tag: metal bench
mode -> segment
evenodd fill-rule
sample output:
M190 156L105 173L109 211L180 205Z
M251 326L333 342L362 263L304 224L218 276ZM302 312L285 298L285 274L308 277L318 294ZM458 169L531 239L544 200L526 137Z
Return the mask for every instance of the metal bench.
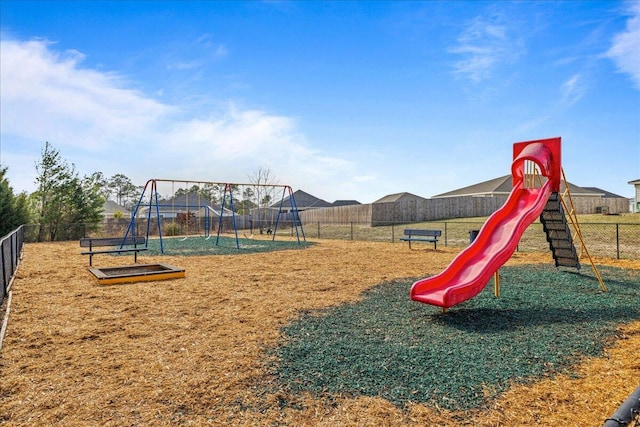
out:
M146 251L148 247L138 247L138 245L142 245L146 243L146 237L128 237L124 238L116 237L110 237L108 238L82 238L79 242L81 247L88 247L88 251L81 252L82 255L89 255L90 264L88 265L92 266L92 256L99 254L122 253L134 253L134 262L137 263L137 254L142 251ZM107 247L110 246L116 246L119 248L109 249L94 250L94 247ZM130 247L125 248L125 246L134 246Z
M409 247L411 250L411 242L425 242L434 244L434 250L438 249L437 248L438 237L442 236L441 235L441 230L415 229L405 229L404 232L405 237L402 237L398 240L409 242Z

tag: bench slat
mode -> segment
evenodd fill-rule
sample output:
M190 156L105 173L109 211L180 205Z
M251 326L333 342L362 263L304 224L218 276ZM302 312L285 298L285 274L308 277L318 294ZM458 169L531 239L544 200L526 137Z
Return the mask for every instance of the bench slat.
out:
M134 256L134 262L137 262L137 256L139 252L147 250L147 247L136 247L136 245L141 245L146 243L146 237L134 237L120 238L116 237L96 238L81 238L79 242L80 247L88 247L90 250L81 252L82 255L89 255L89 265L92 266L92 260L93 256L98 254L121 253L129 253L133 252ZM107 246L111 246L119 248L100 250L93 250L94 247L105 247ZM133 248L129 247L125 248L122 246L134 246Z
M141 248L131 248L115 249L101 250L93 251L95 250L81 252L82 255L93 255L98 254L117 253L138 252L142 251L146 251L148 248L143 247Z
M143 244L146 242L146 238L141 236L137 237L128 237L123 239L118 237L96 238L81 238L79 242L81 247L104 246L117 246L124 245L122 246Z
M441 236L441 230L416 229L405 229L403 234L410 236L414 235L421 236L432 236L437 237Z
M434 243L434 249L437 249L437 245L438 239L441 235L441 230L417 229L405 229L404 232L405 237L401 237L398 239L402 241L406 241L409 243L409 247L411 250L411 242L413 241Z

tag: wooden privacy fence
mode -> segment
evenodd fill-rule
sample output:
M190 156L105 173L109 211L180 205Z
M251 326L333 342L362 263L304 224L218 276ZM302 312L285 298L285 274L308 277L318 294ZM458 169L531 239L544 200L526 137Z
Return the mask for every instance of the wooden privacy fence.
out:
M506 202L507 196L497 196L495 197L457 197L434 199L401 201L390 203L377 203L372 205L372 224L382 225L403 222L414 222L458 218L463 218L487 216L499 209Z
M333 223L342 224L351 223L366 224L372 222L372 204L362 204L358 205L350 205L327 208L311 209L299 212L300 218L303 224L312 223Z
M343 224L351 222L361 224L368 223L372 226L378 226L402 223L409 223L460 218L485 217L490 215L501 207L507 200L507 195L480 197L464 196L440 198L405 200L392 202L331 207L305 210L299 213L303 224L312 223L327 223ZM628 200L623 198L579 197L574 197L573 200L577 214L609 213L617 213L628 212Z

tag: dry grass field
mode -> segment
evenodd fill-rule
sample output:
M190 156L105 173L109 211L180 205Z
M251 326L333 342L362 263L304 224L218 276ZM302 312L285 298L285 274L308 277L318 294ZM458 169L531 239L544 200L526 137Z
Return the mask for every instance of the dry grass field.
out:
M140 256L141 263L161 262L186 268L186 278L169 281L100 286L88 271L88 258L81 256L77 242L28 244L13 287L9 325L0 357L0 424L11 426L55 425L74 426L224 425L233 426L449 426L468 425L479 426L532 425L599 426L639 384L640 319L623 327L621 338L610 344L603 357L581 359L570 375L560 374L525 385L513 385L486 409L456 412L416 403L401 409L380 398L337 396L325 400L309 394L288 397L287 390L278 389L269 370L271 349L282 340L281 329L305 311L357 301L365 290L388 280L433 275L445 267L460 249L453 248L409 250L405 244L321 240L307 249L235 255L203 256ZM516 253L507 265L552 262L549 254ZM94 266L130 265L131 257L96 256ZM640 261L597 259L597 263L640 270ZM283 401L295 401L297 405L282 405Z

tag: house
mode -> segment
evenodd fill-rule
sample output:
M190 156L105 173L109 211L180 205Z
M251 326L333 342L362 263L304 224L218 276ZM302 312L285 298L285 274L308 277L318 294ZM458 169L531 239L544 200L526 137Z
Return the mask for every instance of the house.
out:
M324 208L328 207L347 206L360 205L361 203L356 200L337 200L331 203L325 201L301 190L296 190L293 195L298 212L310 209ZM288 196L281 200L275 200L268 208L279 209L281 206L283 212L289 212L291 209L291 204L290 197Z
M312 223L317 222L348 223L352 222L363 223L369 222L372 226L448 219L455 218L486 217L490 215L504 205L512 191L513 176L506 175L435 196L429 199L406 192L389 194L369 204L363 204L340 206L327 206L323 204L314 203L314 207L323 207L323 209L308 209L299 215L304 222ZM600 213L605 214L616 214L628 211L628 199L596 187L581 187L571 183L567 183L573 204L571 208L578 214ZM560 190L565 193L565 185L563 181ZM636 186L640 187L639 179Z
M593 192L601 195L601 197L606 198L624 198L624 197L607 191L599 188L597 187L582 187L582 188Z
M432 198L458 197L462 196L483 197L508 196L511 192L513 187L513 179L512 175L506 175L501 177L475 184L455 190L433 196ZM590 188L578 186L568 182L569 191L572 197L600 197L604 196L605 192L594 187ZM560 192L565 192L565 185L562 181L560 187Z
M265 228L272 228L274 224L286 222L291 223L297 223L300 221L299 212L333 206L327 202L301 190L297 190L290 195L282 198L274 198L272 203L268 207L255 208L251 209L251 215L254 225L261 230ZM292 203L292 196L295 203Z
M332 203L333 208L334 207L345 206L362 205L361 204L359 201L355 200L337 200Z
M629 181L628 184L633 185L634 185L635 192L634 193L635 195L633 199L632 212L639 213L640 213L640 179L635 179L637 180Z
M396 193L387 195L373 202L373 204L384 203L392 203L414 201L423 201L428 199L406 192Z
M105 219L119 217L129 219L131 214L131 211L124 207L119 205L115 202L110 200L106 200L103 209L103 214Z
M626 211L624 209L624 201L628 201L627 198L596 187L582 187L585 189L601 195L601 199L605 202L600 207L596 207L596 213L608 214L612 213L618 214ZM620 206L613 212L611 210L611 205ZM615 202L620 201L620 204Z
M628 211L628 201L626 198L596 187L583 187L567 182L568 190L575 207L575 211L580 214L603 213L617 214ZM432 199L441 199L459 197L471 197L475 198L482 197L507 197L513 188L512 184L513 180L511 175L506 175L501 177L433 196ZM560 193L564 194L566 190L565 182L561 182L560 187Z
M188 212L191 216L200 217L219 217L222 209L221 204L213 204L207 199L200 196L197 193L191 192L176 196L168 200L159 200L157 204L151 202L151 217L155 217L158 212L162 218L169 219L175 219ZM149 203L142 203L138 212L138 216L146 217L149 210ZM223 216L231 216L233 213L230 207L230 201L228 197L225 203Z
M292 194L298 211L300 212L305 210L312 209L329 207L333 206L331 203L327 202L301 190L297 190ZM284 213L292 210L291 196L288 196L281 200L277 200L269 207L279 209L281 206Z

